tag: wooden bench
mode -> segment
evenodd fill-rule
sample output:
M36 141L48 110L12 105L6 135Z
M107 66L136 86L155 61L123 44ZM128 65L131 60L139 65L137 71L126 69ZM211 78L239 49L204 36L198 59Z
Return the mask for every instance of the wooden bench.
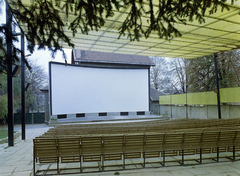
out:
M213 129L205 128L201 128L197 130L191 129L183 129L173 132L160 133L154 132L135 134L104 135L80 136L78 132L68 133L69 129L66 127L66 131L57 135L55 132L35 138L33 141L34 145L34 175L35 173L35 163L45 164L46 163L53 163L57 164L56 174L59 174L61 170L59 167L59 163L79 163L79 173L83 171L82 162L100 162L101 168L99 171L104 171L105 161L122 160L122 166L125 170L125 160L130 159L143 159L142 162L133 164L141 164L144 168L146 163L145 158L159 158L159 162L165 167L165 157L176 156L183 156L179 163L184 166L184 155L191 155L200 154L199 162L202 163L202 154L217 153L217 161L219 161L219 153L228 151L229 152L233 152L232 160L235 160L235 151L240 150L240 131L237 127L235 130L218 130L214 131ZM160 161L160 157L162 157L162 161ZM221 128L223 129L229 129L228 128ZM42 172L40 170L36 172Z
M44 163L56 163L57 165L57 175L58 173L59 164L58 147L58 143L57 139L43 138L45 139L40 138L39 140L38 138L33 140L33 171L35 175L35 162ZM40 172L41 172L41 170L37 170Z

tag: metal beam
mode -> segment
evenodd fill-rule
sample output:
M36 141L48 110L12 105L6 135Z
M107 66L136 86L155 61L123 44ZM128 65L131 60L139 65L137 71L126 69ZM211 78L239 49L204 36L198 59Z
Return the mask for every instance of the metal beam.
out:
M215 76L217 91L217 98L218 112L218 118L221 119L221 113L220 98L219 86L218 77L218 72L217 59L217 55L215 52L214 56L215 66Z
M24 60L25 54L24 39L24 35L22 32L21 39L21 108L22 112L21 110L22 124L22 140L25 140L25 73Z
M6 4L6 34L7 52L8 72L7 79L8 97L8 146L14 146L14 127L13 110L13 87L12 68L12 14L11 9L8 4L7 2Z

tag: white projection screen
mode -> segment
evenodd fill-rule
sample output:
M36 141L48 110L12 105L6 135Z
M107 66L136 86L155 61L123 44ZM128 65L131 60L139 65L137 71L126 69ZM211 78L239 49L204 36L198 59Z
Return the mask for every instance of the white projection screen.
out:
M49 63L50 83L50 105L51 115L65 114L84 113L118 112L145 111L149 111L149 80L148 69L141 69L105 68L87 67L76 65L66 65L61 63L51 62Z

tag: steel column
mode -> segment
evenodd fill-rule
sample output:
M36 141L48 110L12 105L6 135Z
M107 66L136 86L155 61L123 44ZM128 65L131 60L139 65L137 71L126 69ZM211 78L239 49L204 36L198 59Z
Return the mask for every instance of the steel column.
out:
M25 74L24 59L25 55L24 38L24 34L22 34L21 37L21 108L22 112L21 110L22 122L22 140L25 140Z
M221 114L220 99L219 85L218 78L218 72L217 59L217 55L215 52L214 56L215 64L215 76L217 91L217 98L218 112L218 118L221 119Z
M11 9L8 3L6 3L6 33L7 51L7 63L8 71L7 80L8 98L8 146L14 146L14 131L13 106L13 87L12 68L12 14Z

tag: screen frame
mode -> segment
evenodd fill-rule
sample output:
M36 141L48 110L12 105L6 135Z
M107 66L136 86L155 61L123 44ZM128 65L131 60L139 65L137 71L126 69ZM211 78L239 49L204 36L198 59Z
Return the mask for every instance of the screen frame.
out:
M128 65L126 64L122 65L110 64L102 65L102 64L98 66L99 65L86 65L68 64L58 62L50 61L49 64L49 103L50 115L59 115L57 114L53 114L52 97L52 65L57 64L55 65L71 66L78 67L93 68L110 69L147 69L148 71L148 99L147 97L148 103L148 110L146 111L150 111L150 76L150 66L136 65ZM73 112L72 114L74 114Z

